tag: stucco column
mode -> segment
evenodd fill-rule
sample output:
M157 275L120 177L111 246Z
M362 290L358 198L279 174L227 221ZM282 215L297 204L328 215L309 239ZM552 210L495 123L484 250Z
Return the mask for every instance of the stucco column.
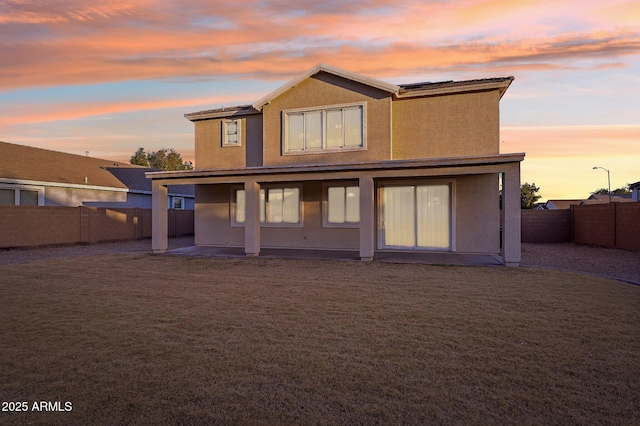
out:
M362 176L359 178L360 200L360 215L359 238L359 254L362 261L372 261L374 255L375 233L376 229L375 224L375 211L374 207L375 193L375 186L372 176Z
M168 245L168 188L154 180L152 183L152 249L154 253L162 253L166 252Z
M245 235L245 252L246 256L258 256L260 252L260 185L256 182L248 181L244 183L245 195L245 225L244 229Z
M521 259L521 207L520 174L520 162L509 164L503 175L503 203L504 217L502 241L502 251L503 263L507 266L511 266L515 267L519 266Z

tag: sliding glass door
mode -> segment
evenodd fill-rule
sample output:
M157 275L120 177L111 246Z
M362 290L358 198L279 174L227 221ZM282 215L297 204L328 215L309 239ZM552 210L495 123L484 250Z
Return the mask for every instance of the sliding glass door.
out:
M438 185L422 185L386 186L382 188L381 212L382 216L381 225L382 246L389 248L418 249L438 249L445 250L451 248L451 236L450 186L446 184Z

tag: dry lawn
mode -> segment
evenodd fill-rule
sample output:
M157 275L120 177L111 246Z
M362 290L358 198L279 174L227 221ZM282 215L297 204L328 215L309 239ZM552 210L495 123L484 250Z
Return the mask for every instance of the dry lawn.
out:
M127 254L60 259L0 267L0 400L5 401L49 401L72 402L72 412L0 413L0 424L386 424L640 424L640 287L588 275L538 269L490 267L455 267L305 260L184 258L141 254Z

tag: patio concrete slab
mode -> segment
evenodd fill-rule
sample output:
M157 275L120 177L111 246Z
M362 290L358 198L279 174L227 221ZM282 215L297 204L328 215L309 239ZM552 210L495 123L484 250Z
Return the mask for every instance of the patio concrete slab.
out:
M415 252L381 251L374 254L374 261L397 263L416 263L442 265L494 266L502 266L500 255L444 252ZM315 259L352 261L360 261L358 251L326 250L298 249L276 249L262 248L259 257L270 258ZM202 257L235 258L246 257L243 248L196 246L191 246L166 251L166 255Z

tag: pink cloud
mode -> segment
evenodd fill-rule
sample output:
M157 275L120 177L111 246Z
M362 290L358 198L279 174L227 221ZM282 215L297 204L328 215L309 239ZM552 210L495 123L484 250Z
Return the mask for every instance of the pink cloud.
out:
M582 2L583 7L573 10L578 20L590 21L583 31L565 32L554 29L539 33L540 25L549 25L543 17L550 14L549 2L481 0L443 3L380 0L372 2L354 1L332 3L309 1L248 2L242 9L227 3L194 1L180 8L167 1L140 0L87 3L81 0L31 2L14 0L5 2L0 17L0 35L12 43L0 43L3 67L0 71L0 90L39 86L86 84L113 81L183 77L227 76L231 78L287 78L319 62L325 62L378 77L392 77L444 68L510 74L520 71L554 69L586 69L625 65L625 59L640 52L640 34L632 29L612 27L609 20L627 11L634 15L638 8L634 3L620 2L603 9L594 2ZM596 10L604 10L602 23L593 19ZM564 4L553 9L565 13L569 6ZM471 39L469 27L479 35ZM598 60L580 65L575 61Z
M146 110L155 110L169 108L204 108L225 103L230 104L238 100L232 96L219 96L214 97L187 99L176 99L161 101L117 102L83 103L69 103L52 105L48 104L43 104L36 106L31 105L27 106L14 105L2 111L0 118L0 129L18 125L50 122L55 121L74 120L89 117Z

